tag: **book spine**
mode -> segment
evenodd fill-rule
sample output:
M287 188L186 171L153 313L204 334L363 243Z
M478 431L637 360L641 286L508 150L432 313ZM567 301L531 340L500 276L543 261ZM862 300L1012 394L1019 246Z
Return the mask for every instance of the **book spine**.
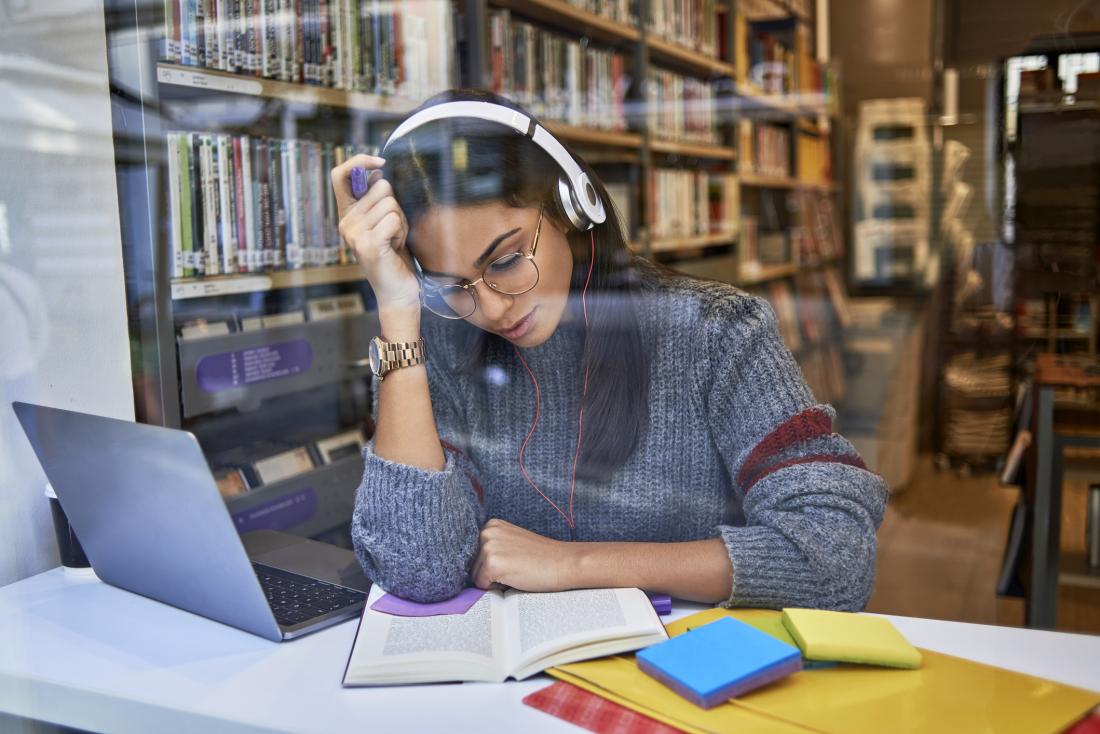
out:
M217 193L214 177L213 145L210 135L202 135L201 140L201 152L202 156L201 167L203 211L204 255L203 275L214 275L219 274Z
M260 223L261 241L260 266L265 269L270 268L273 262L273 255L276 239L275 230L274 207L271 188L273 165L271 159L271 144L268 139L257 140L257 148L260 177Z
M248 272L248 244L245 199L245 182L244 175L245 163L243 156L242 140L240 136L233 136L231 140L233 161L233 206L236 230L235 234L236 248L235 269L241 273Z
M183 276L181 203L180 198L181 185L178 152L178 133L167 133L166 137L167 155L167 179L170 217L168 222L171 263L171 278L175 279Z
M287 206L287 181L285 159L285 141L277 140L273 142L271 154L274 165L274 175L272 179L272 194L274 205L274 217L276 235L275 248L272 256L274 267L282 268L286 265L289 242L289 212Z
M162 56L167 62L178 62L180 58L179 0L163 0L164 30L164 44Z
M233 212L233 171L232 146L225 135L216 136L217 176L219 215L219 230L221 265L221 272L227 274L235 272L235 239L236 224Z
M202 145L199 135L189 133L187 137L190 146L189 159L189 168L192 191L192 237L193 247L191 260L194 270L193 275L203 275L205 271L205 210L203 194L202 163Z
M191 171L192 166L190 157L191 147L191 134L177 134L177 143L176 150L171 152L177 159L177 164L180 175L179 191L180 199L181 255L181 277L190 277L194 275L193 240L194 236L193 215L193 201Z
M335 5L333 16L332 40L333 46L331 64L331 71L332 87L340 89L348 89L344 60L345 48L346 41L344 28L346 22L345 11L347 0L335 0Z
M239 240L240 251L239 262L243 272L252 272L255 268L255 262L256 244L255 233L254 189L253 185L251 140L249 136L245 135L234 141L239 147L238 159L240 163L239 192L239 202L243 211L243 228Z

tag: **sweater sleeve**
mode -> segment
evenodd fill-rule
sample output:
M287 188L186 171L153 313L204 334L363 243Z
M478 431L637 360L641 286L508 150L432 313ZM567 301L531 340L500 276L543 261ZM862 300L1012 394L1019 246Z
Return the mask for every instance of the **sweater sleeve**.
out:
M434 416L445 455L445 467L437 472L386 460L375 454L373 437L364 450L364 474L355 499L351 531L355 551L366 574L390 593L417 602L434 602L451 598L466 586L470 566L477 553L480 529L485 520L483 495L476 467L469 458L465 425L448 380L433 374L434 366L429 362L429 385ZM375 415L377 411L378 379L373 380Z
M851 443L833 431L834 409L815 401L794 358L781 339L772 307L760 297L740 293L722 298L702 320L710 357L702 388L711 433L731 478L745 517L745 526L722 525L718 527L732 563L732 593L722 606L770 607L794 606L858 611L866 605L873 587L876 555L876 530L882 519L888 492L884 479L868 470Z

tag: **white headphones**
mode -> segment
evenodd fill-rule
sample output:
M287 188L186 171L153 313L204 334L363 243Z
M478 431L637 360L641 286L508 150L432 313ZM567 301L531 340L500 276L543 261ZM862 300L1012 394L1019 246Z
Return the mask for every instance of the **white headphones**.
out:
M562 170L554 195L562 211L576 229L582 231L588 230L607 219L604 206L588 176L554 136L526 115L505 106L482 101L452 101L431 106L409 117L391 133L382 149L382 155L391 143L427 123L446 118L464 117L480 119L503 125L530 139L550 155Z

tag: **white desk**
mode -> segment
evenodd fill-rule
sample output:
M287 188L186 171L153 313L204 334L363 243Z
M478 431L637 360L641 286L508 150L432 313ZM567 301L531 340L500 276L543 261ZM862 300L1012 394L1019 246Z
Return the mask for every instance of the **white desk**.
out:
M107 732L215 732L471 731L577 732L576 728L522 704L521 698L551 682L548 676L501 684L457 684L343 690L340 683L355 630L355 621L279 645L88 579L76 579L56 569L0 589L0 711L85 729ZM1100 637L896 617L889 617L915 645L1100 691ZM672 619L704 607L678 604Z

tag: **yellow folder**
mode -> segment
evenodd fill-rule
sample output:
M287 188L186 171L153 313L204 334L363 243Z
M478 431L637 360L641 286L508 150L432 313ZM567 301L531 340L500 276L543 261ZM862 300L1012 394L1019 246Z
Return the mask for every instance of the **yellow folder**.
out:
M619 656L561 666L547 673L690 733L743 731L785 734L810 731L819 734L879 734L883 731L940 734L944 732L1053 733L1062 731L1100 703L1100 694L930 651L923 650L923 665L916 670L889 669L843 664L827 669L805 670L707 711L698 707L638 670L632 656ZM671 623L666 627L671 637L727 615L749 623L768 618L779 619L779 612L768 610L729 610L716 607Z

